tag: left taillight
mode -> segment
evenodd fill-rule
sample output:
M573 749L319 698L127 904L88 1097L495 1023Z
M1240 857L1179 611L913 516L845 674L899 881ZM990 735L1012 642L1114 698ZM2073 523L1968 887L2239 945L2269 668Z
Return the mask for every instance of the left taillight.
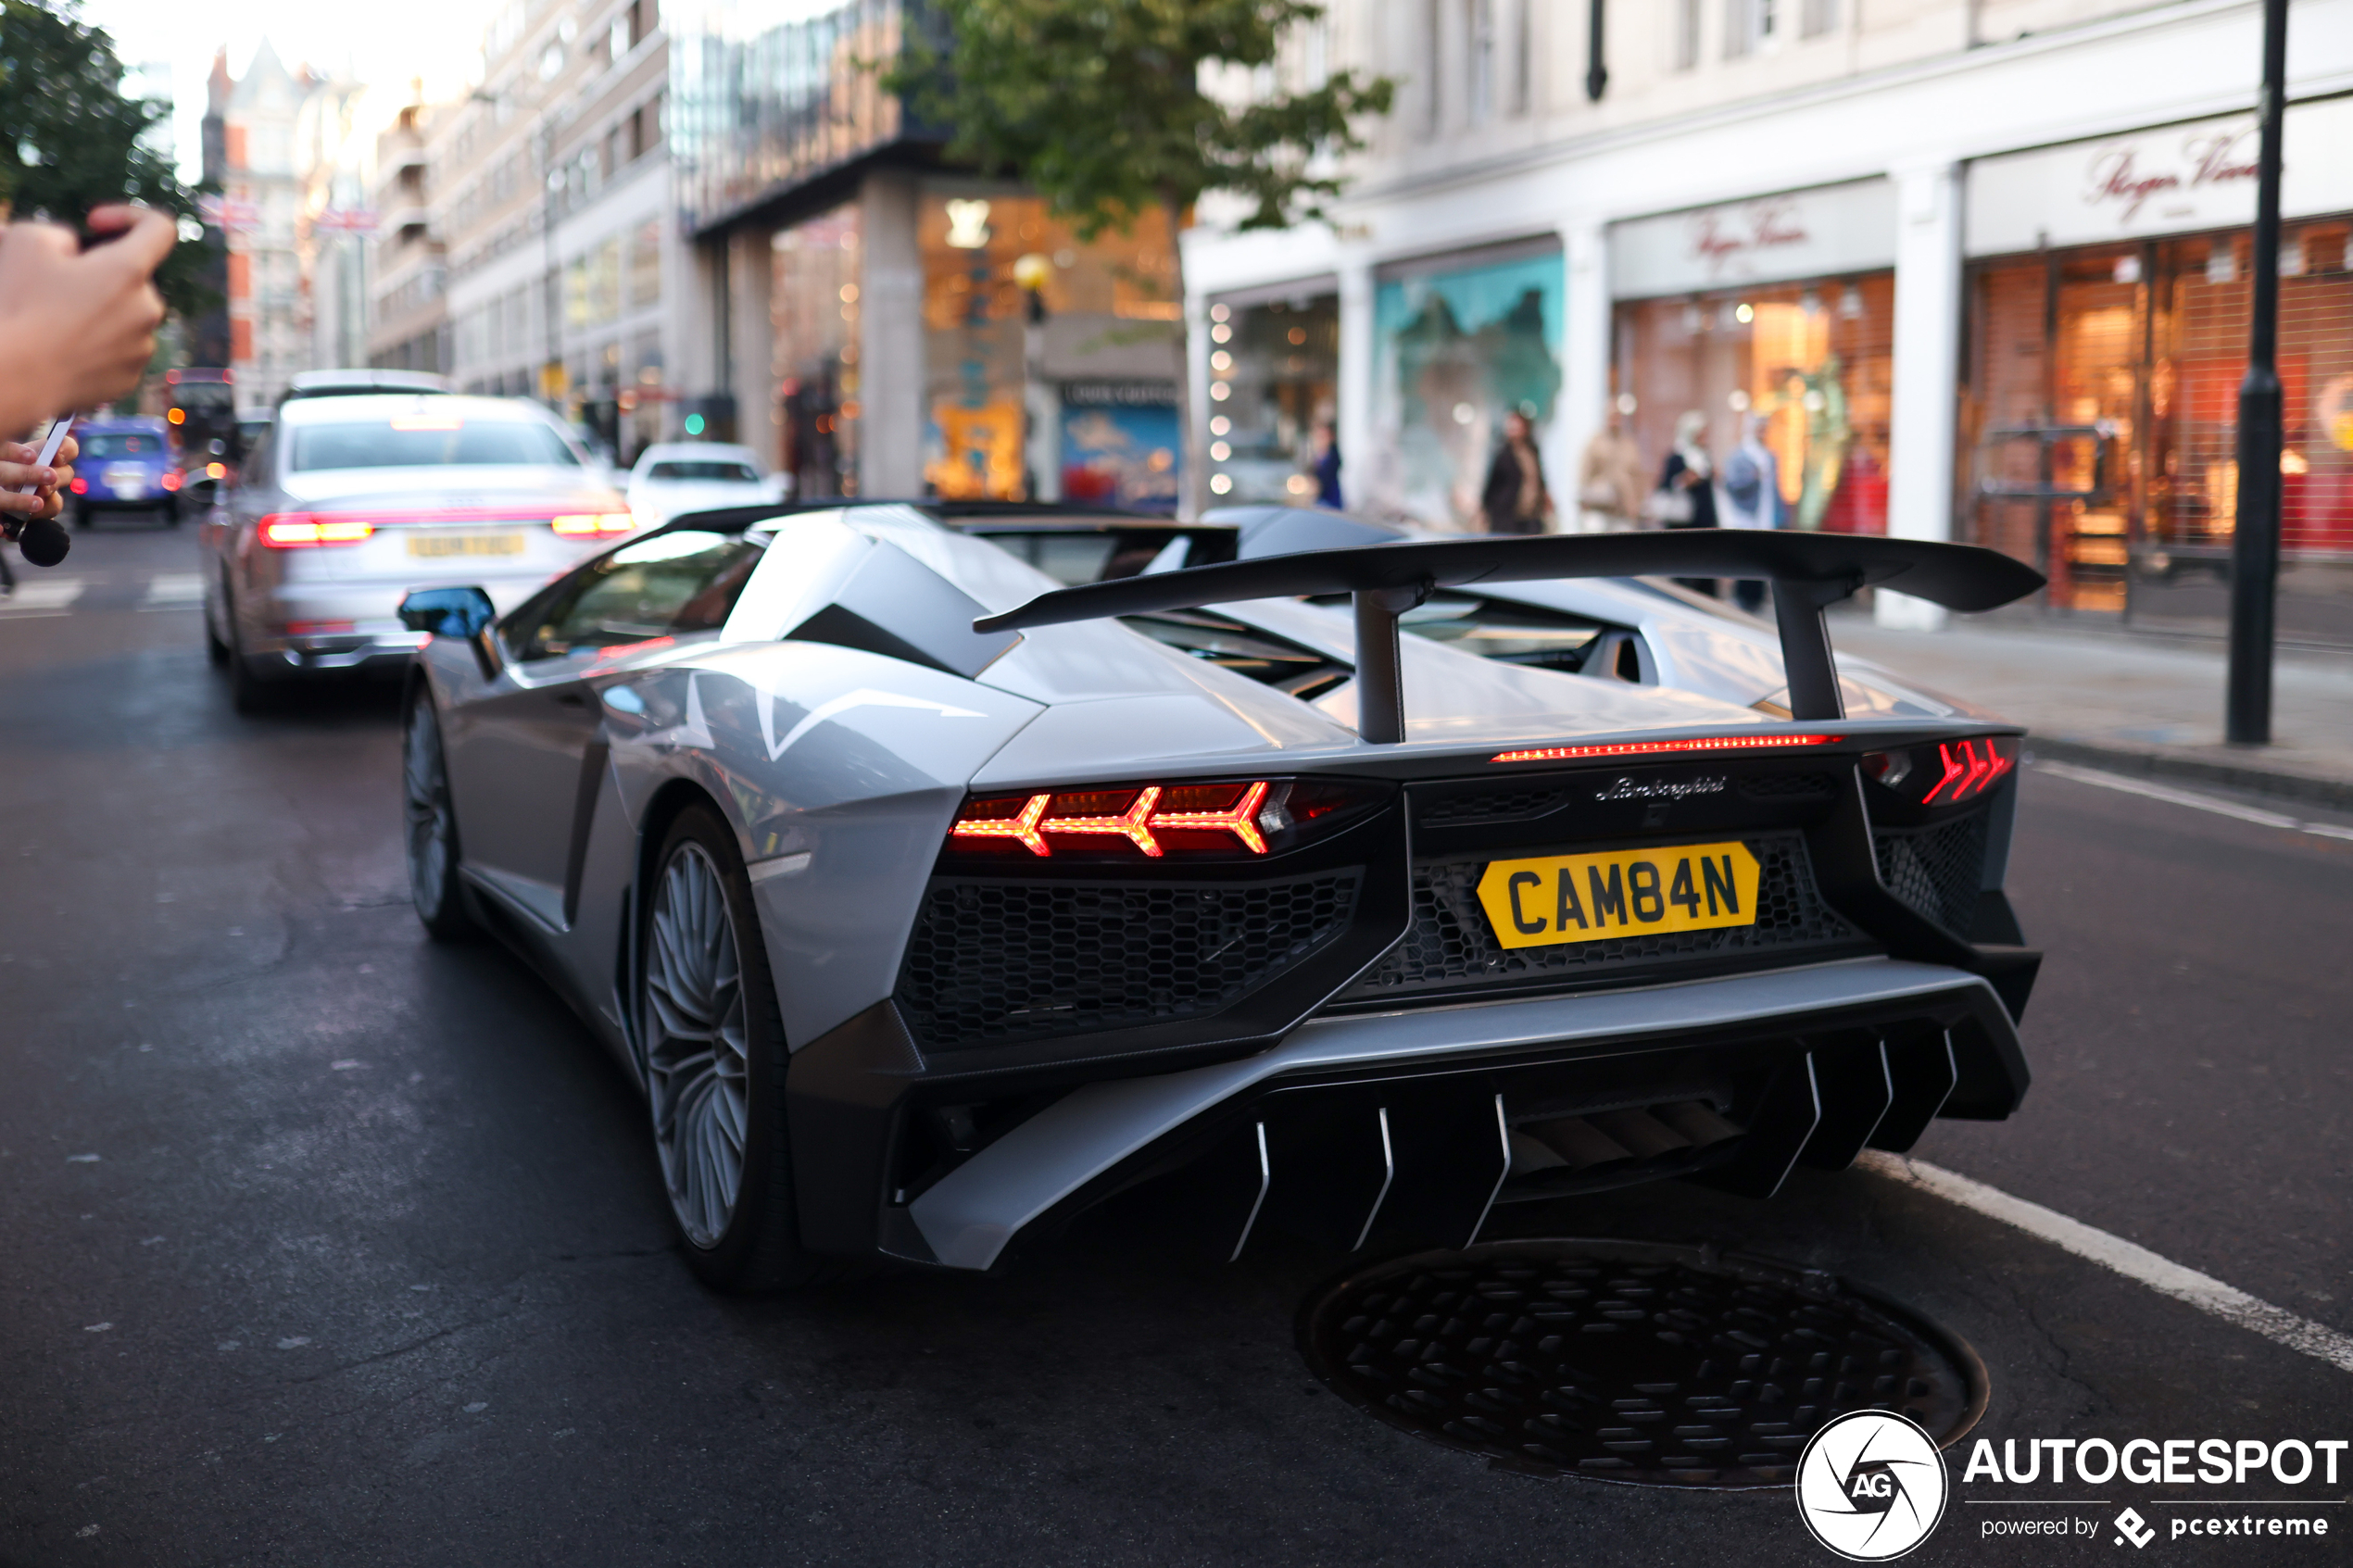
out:
M974 797L962 807L949 834L950 855L1007 858L1029 861L1072 858L1133 859L1255 859L1288 848L1305 837L1351 822L1390 793L1385 786L1353 781L1255 779L1213 782L1150 782Z
M364 520L302 513L270 514L260 520L258 532L262 544L272 548L288 548L356 544L370 539L375 528L371 522Z
M1936 808L1982 798L2016 768L2020 750L2020 736L1988 734L1867 754L1861 760L1865 775L1910 802Z
M634 514L625 511L592 514L563 514L550 518L550 527L555 533L564 536L612 536L631 532L637 525Z

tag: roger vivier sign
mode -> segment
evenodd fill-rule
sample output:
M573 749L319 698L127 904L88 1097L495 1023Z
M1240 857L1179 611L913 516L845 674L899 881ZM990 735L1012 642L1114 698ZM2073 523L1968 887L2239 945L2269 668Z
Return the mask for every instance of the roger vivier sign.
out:
M1758 197L1617 223L1610 231L1612 292L1618 297L1639 297L1851 273L1892 265L1895 235L1894 197L1890 181L1871 180Z
M1970 255L1994 255L2054 246L2238 227L2252 222L2256 197L2257 130L2250 113L1978 160L1969 171L1966 243ZM2331 151L2353 144L2353 99L2291 105L2285 115L2282 211L2292 218L2353 209L2353 161Z

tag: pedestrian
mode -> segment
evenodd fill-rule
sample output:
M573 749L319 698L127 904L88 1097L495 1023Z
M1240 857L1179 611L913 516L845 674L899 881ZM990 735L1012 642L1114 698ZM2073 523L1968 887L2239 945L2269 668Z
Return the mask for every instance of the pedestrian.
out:
M1525 405L1505 414L1503 441L1492 459L1481 493L1481 517L1486 532L1496 534L1534 534L1543 533L1553 508L1532 437L1531 411Z
M111 403L137 387L152 358L155 332L165 311L151 277L177 241L176 223L170 216L118 203L91 210L86 225L97 241L85 248L73 229L46 222L14 222L0 232L0 343L7 344L10 370L0 382L0 437L17 437L58 413Z
M1718 526L1713 464L1704 442L1708 419L1696 408L1680 415L1676 422L1674 445L1665 462L1655 500L1659 502L1655 510L1667 529L1711 529ZM1679 585L1715 597L1719 591L1714 578L1677 578Z
M1780 527L1780 498L1776 457L1761 439L1765 418L1752 413L1743 416L1742 439L1722 466L1720 521L1729 529L1768 530ZM1760 580L1743 579L1735 582L1734 597L1741 608L1754 615L1762 611L1767 585Z
M1341 463L1335 428L1327 420L1315 424L1313 437L1315 456L1313 474L1315 483L1317 506L1336 510L1343 508L1340 478Z
M1579 478L1579 527L1582 532L1604 533L1631 530L1639 525L1642 500L1641 461L1637 445L1623 423L1629 397L1610 405L1604 425L1590 439L1581 455Z

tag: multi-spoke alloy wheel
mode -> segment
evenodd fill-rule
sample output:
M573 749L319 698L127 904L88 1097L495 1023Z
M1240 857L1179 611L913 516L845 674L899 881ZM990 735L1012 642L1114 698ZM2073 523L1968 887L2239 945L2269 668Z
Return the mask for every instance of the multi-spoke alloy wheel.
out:
M774 1290L842 1275L844 1264L807 1254L799 1243L785 1094L787 1052L776 985L768 967L750 884L731 826L708 804L683 809L662 835L641 918L635 1017L660 1165L689 1267L708 1286L733 1291Z
M403 745L404 836L413 902L430 935L447 940L465 934L471 927L457 884L458 843L455 818L440 733L431 696L422 694L411 704Z
M743 968L736 926L719 869L703 846L689 839L675 846L661 871L651 905L646 953L644 1037L656 1143L673 1210L688 1240L698 1248L715 1248L728 1229L741 1193L747 1148L749 1060Z

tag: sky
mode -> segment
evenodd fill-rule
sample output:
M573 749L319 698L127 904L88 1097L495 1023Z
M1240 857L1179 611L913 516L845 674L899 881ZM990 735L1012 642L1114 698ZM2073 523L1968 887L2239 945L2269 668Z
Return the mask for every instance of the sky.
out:
M265 35L290 69L308 62L324 72L357 77L371 88L363 116L370 128L383 123L408 96L410 79L423 77L428 98L446 97L463 85L477 58L481 34L496 5L481 0L398 0L392 6L312 0L82 0L82 17L113 33L119 56L131 68L153 59L170 63L173 76L175 144L183 179L193 183L197 175L207 80L215 50L226 46L231 74L242 75Z

